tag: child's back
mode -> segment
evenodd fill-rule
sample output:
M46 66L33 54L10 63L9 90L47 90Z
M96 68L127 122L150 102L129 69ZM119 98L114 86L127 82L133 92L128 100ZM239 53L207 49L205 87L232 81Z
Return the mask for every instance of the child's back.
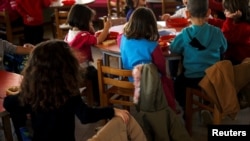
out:
M121 38L121 42L120 45L123 68L126 69L132 70L136 65L140 64L144 64L151 63L155 64L159 72L159 76L161 76L162 83L164 90L166 98L170 107L175 111L175 101L173 93L173 88L172 81L167 77L166 70L166 62L162 52L158 44L159 35L157 27L156 19L151 9L143 7L138 7L134 12L128 22L124 28L124 33Z
M187 7L187 17L191 20L192 25L183 29L180 34L177 35L171 44L170 47L171 52L177 53L183 55L183 61L184 73L177 77L174 85L175 93L177 100L182 107L185 108L185 103L186 97L185 93L186 87L198 87L198 84L205 74L205 70L209 67L215 63L220 60L221 54L225 51L227 47L227 43L225 38L223 34L219 28L210 25L205 21L210 14L210 10L208 8L208 0L189 0Z

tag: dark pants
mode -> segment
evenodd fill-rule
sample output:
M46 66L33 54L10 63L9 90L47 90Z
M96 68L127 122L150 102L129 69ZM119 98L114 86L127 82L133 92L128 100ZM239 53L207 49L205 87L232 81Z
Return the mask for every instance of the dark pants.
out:
M43 25L33 26L29 26L25 25L24 28L24 42L26 43L30 43L34 45L35 45L43 41L43 37L44 33Z
M98 76L97 69L93 66L88 66L87 69L86 77L87 79L92 81L93 94L94 100L98 106L100 103L99 89L98 80Z
M169 68L171 77L174 79L176 78L178 74L179 64L180 60L170 60L168 61L169 65Z
M183 75L185 74L180 74L182 75L177 76L176 80L174 82L174 87L175 95L176 99L181 107L182 107L184 111L185 113L186 99L186 88L188 87L195 88L199 88L198 84L202 78L188 78Z

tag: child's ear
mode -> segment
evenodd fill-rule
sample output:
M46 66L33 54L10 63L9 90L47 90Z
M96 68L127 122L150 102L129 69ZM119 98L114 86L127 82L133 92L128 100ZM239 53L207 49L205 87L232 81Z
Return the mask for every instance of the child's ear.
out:
M186 17L187 19L191 17L190 12L188 10L184 11L186 12Z
M211 9L208 9L206 16L207 17L209 17L211 14Z

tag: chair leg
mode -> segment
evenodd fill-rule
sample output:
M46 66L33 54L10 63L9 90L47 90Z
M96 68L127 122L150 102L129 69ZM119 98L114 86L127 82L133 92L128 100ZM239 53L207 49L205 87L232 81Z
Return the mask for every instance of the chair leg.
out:
M4 132L5 137L7 141L13 141L13 139L11 127L10 115L9 114L5 114L7 115L2 116L2 120Z
M192 107L193 99L192 90L188 88L186 90L186 105L185 116L186 128L190 135L192 135L192 116L193 112Z

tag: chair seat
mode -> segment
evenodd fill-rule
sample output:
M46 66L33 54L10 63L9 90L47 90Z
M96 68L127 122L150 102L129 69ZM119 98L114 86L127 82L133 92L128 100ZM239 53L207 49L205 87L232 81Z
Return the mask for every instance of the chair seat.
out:
M130 89L122 88L114 86L113 86L107 90L106 93L113 94L118 94L124 96L131 96L131 93L135 92L134 91L134 89Z

